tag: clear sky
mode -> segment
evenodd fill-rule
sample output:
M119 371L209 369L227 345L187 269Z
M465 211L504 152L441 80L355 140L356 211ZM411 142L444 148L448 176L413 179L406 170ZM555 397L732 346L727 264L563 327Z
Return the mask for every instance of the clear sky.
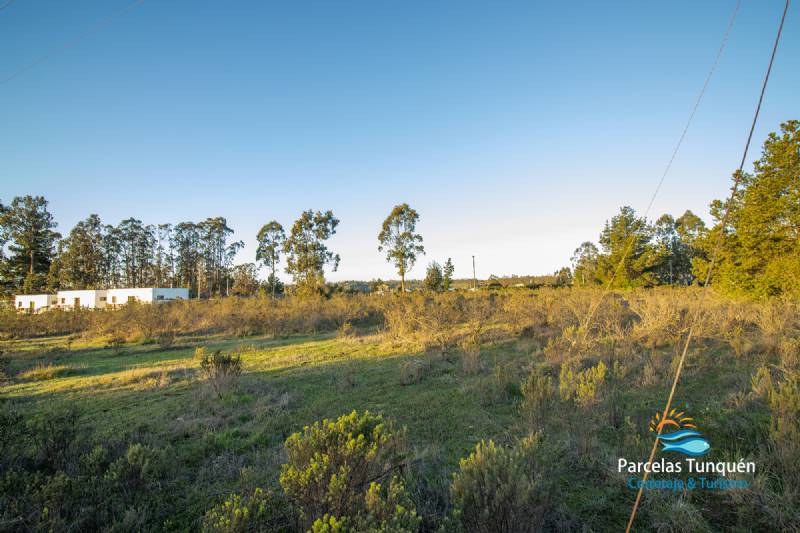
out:
M75 43L76 38L128 4L131 0L75 1L15 0L0 10L0 81L44 56L48 58L0 86L0 201L24 194L45 195L64 235L79 220L94 212L111 224L131 216L152 224L224 216L246 244L237 261L253 261L259 226L274 217L287 228L303 209L332 209L342 222L330 245L343 259L332 279L392 278L394 272L376 248L381 221L396 203L407 202L418 210L427 252L410 275L422 278L427 261L453 258L458 278L471 276L471 255L477 255L478 276L549 273L566 264L577 244L596 239L604 221L625 205L644 211L719 46L736 0L700 2L375 2L145 1ZM739 161L784 0L744 0L728 45L687 139L650 215L691 210L708 219L708 202L727 193L731 172ZM749 160L756 159L765 135L787 119L800 118L800 4L791 7Z

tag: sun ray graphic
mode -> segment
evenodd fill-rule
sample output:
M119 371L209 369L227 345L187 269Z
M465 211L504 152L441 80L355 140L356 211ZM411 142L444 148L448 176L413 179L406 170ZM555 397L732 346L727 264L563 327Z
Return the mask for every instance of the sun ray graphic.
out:
M662 413L657 412L654 417L650 420L649 427L650 432L657 432L662 431L667 427L671 427L677 430L685 428L691 428L696 429L697 427L693 422L693 418L684 416L686 414L682 411L676 413L677 409L673 408L662 420Z

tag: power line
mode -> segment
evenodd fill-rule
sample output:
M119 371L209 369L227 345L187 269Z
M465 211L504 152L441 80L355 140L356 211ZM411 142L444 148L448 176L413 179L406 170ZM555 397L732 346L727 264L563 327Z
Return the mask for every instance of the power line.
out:
M716 69L726 46L741 4L741 0L737 0L736 4L712 65L697 96L684 128L676 144L645 210L643 216L646 219L665 180L675 160ZM581 328L583 341L585 341L588 334L588 329L594 316L603 300L611 288L625 261L633 248L636 236L632 235L616 268L613 272L597 302L592 306Z
M738 170L735 175L733 188L726 204L720 227L724 228L727 223L731 206L737 194L752 138L759 114L777 50L789 5L789 0L786 0L784 8L769 63L763 82L758 102L747 138ZM676 370L672 385L662 417L666 417L670 408L682 371L686 357L694 332L696 325L700 318L703 303L709 291L711 276L718 257L724 231L720 231L717 236L710 264L706 276L700 300L696 308ZM640 503L644 488L656 451L659 439L664 427L660 424L652 447L644 473L641 485L637 494L626 529L626 533L630 532Z
M145 0L135 0L120 9L112 13L97 23L91 26L76 36L51 49L41 56L4 78L0 79L0 86L7 83L49 59L77 45L88 37L110 25L114 20L120 17L139 5ZM10 2L0 8L9 6Z

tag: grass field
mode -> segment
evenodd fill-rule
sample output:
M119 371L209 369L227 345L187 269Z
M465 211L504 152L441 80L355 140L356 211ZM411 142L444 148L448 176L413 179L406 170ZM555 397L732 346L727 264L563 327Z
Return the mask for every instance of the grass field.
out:
M98 445L122 452L131 443L141 443L161 456L160 473L146 495L120 495L124 503L107 516L115 528L182 530L198 529L206 512L232 493L245 494L257 487L278 487L279 468L286 462L285 439L309 424L355 411L379 413L407 430L408 458L403 474L425 531L448 526L452 508L449 487L461 459L468 456L483 439L510 447L534 430L547 442L555 457L546 468L551 494L546 528L602 531L623 528L634 496L616 467L618 456L644 461L652 441L647 429L648 420L663 406L675 361L676 343L641 340L627 344L600 341L576 356L561 346L571 331L551 323L548 330L518 332L507 325L508 317L493 317L476 348L458 342L444 349L401 341L382 328L368 327L344 334L335 332L280 336L183 335L169 348L141 340L110 346L102 339L58 336L0 341L7 378L2 388L3 406L20 414L33 450L43 420L58 420L74 408L76 454L72 461L79 463ZM674 405L692 414L713 446L715 461L758 460L760 471L748 477L753 489L736 494L688 493L679 496L647 494L641 516L642 523L659 530L712 529L717 525L745 531L755 524L779 519L785 526L797 525L797 487L774 458L783 441L775 432L775 404L753 378L761 367L785 369L769 373L778 390L794 348L769 348L759 330L747 328L747 339L703 336L691 351ZM218 396L209 385L196 354L197 347L241 355L242 375ZM603 360L609 370L595 392L567 393L568 370L594 369ZM530 415L532 401L524 384L531 375L548 376L555 388L544 414ZM75 509L56 509L50 500L47 514L38 508L25 523L30 530L74 520ZM70 473L81 469L68 463L48 469L28 465L29 470ZM47 499L38 488L25 502L34 508ZM11 507L6 501L5 529L14 529ZM63 514L65 522L53 521L55 512ZM796 423L796 406L787 419ZM451 329L468 328L458 321Z

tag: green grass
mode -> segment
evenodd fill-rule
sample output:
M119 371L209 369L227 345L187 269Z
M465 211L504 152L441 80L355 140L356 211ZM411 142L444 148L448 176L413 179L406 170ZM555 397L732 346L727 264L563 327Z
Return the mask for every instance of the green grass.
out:
M380 412L406 427L416 465L439 476L448 476L481 439L510 442L527 430L521 426L515 389L534 365L546 365L541 355L533 355L526 341L504 341L481 351L481 371L465 374L458 354L418 353L388 343L378 335L350 338L322 335L280 338L184 337L178 345L165 350L153 344L130 344L116 350L98 343L70 342L66 337L0 343L13 377L4 384L0 396L12 400L23 414L33 416L62 404L79 407L81 434L95 440L119 438L142 439L171 450L184 481L197 492L187 495L187 508L180 510L184 519L196 520L221 494L250 485L275 483L283 457L283 442L289 434L322 418L334 418L354 410ZM758 445L759 432L769 420L757 410L739 413L730 398L747 387L753 363L732 359L727 352L704 350L691 354L675 403L700 419L712 442L726 442L733 451L748 452ZM576 483L567 496L571 508L579 509L583 520L594 521L601 529L618 527L624 520L630 494L623 489L607 491L613 480L595 484L580 479L581 471L564 471L565 483ZM646 451L648 443L634 445L625 440L633 436L611 428L605 411L559 412L563 419L553 426L571 435L583 423L597 440L598 454L591 475L608 476L615 454ZM669 356L653 385L621 387L618 402L633 431L646 437L647 420L662 407L670 384ZM194 353L197 347L240 352L245 370L237 384L217 399L205 381ZM418 377L404 385L401 366L415 360L422 368ZM733 435L736 429L750 428L751 441ZM632 369L630 380L639 379Z
M430 354L412 354L383 343L378 337L339 339L327 334L273 340L265 338L223 338L195 339L165 351L154 345L127 345L121 350L89 345L64 346L63 339L45 339L32 343L6 342L0 346L10 357L12 369L20 374L3 388L2 397L16 400L24 411L33 412L58 404L72 404L81 408L83 425L98 436L119 435L144 427L158 438L171 441L177 432L190 431L181 438L205 438L203 423L187 424L208 417L216 417L214 428L224 433L211 440L222 449L235 449L262 441L278 443L289 433L322 418L336 417L352 410L382 412L408 427L414 448L440 457L451 466L481 438L504 438L514 416L511 402L488 403L481 395L481 382L492 379L486 374L464 376L457 356ZM244 372L238 384L218 402L212 397L193 354L200 344L208 350L241 350ZM484 360L513 364L519 381L524 377L525 353L500 348L486 351ZM402 385L400 379L400 364L411 358L431 359L417 383ZM17 379L40 368L64 369L39 379ZM272 418L264 423L265 412Z

